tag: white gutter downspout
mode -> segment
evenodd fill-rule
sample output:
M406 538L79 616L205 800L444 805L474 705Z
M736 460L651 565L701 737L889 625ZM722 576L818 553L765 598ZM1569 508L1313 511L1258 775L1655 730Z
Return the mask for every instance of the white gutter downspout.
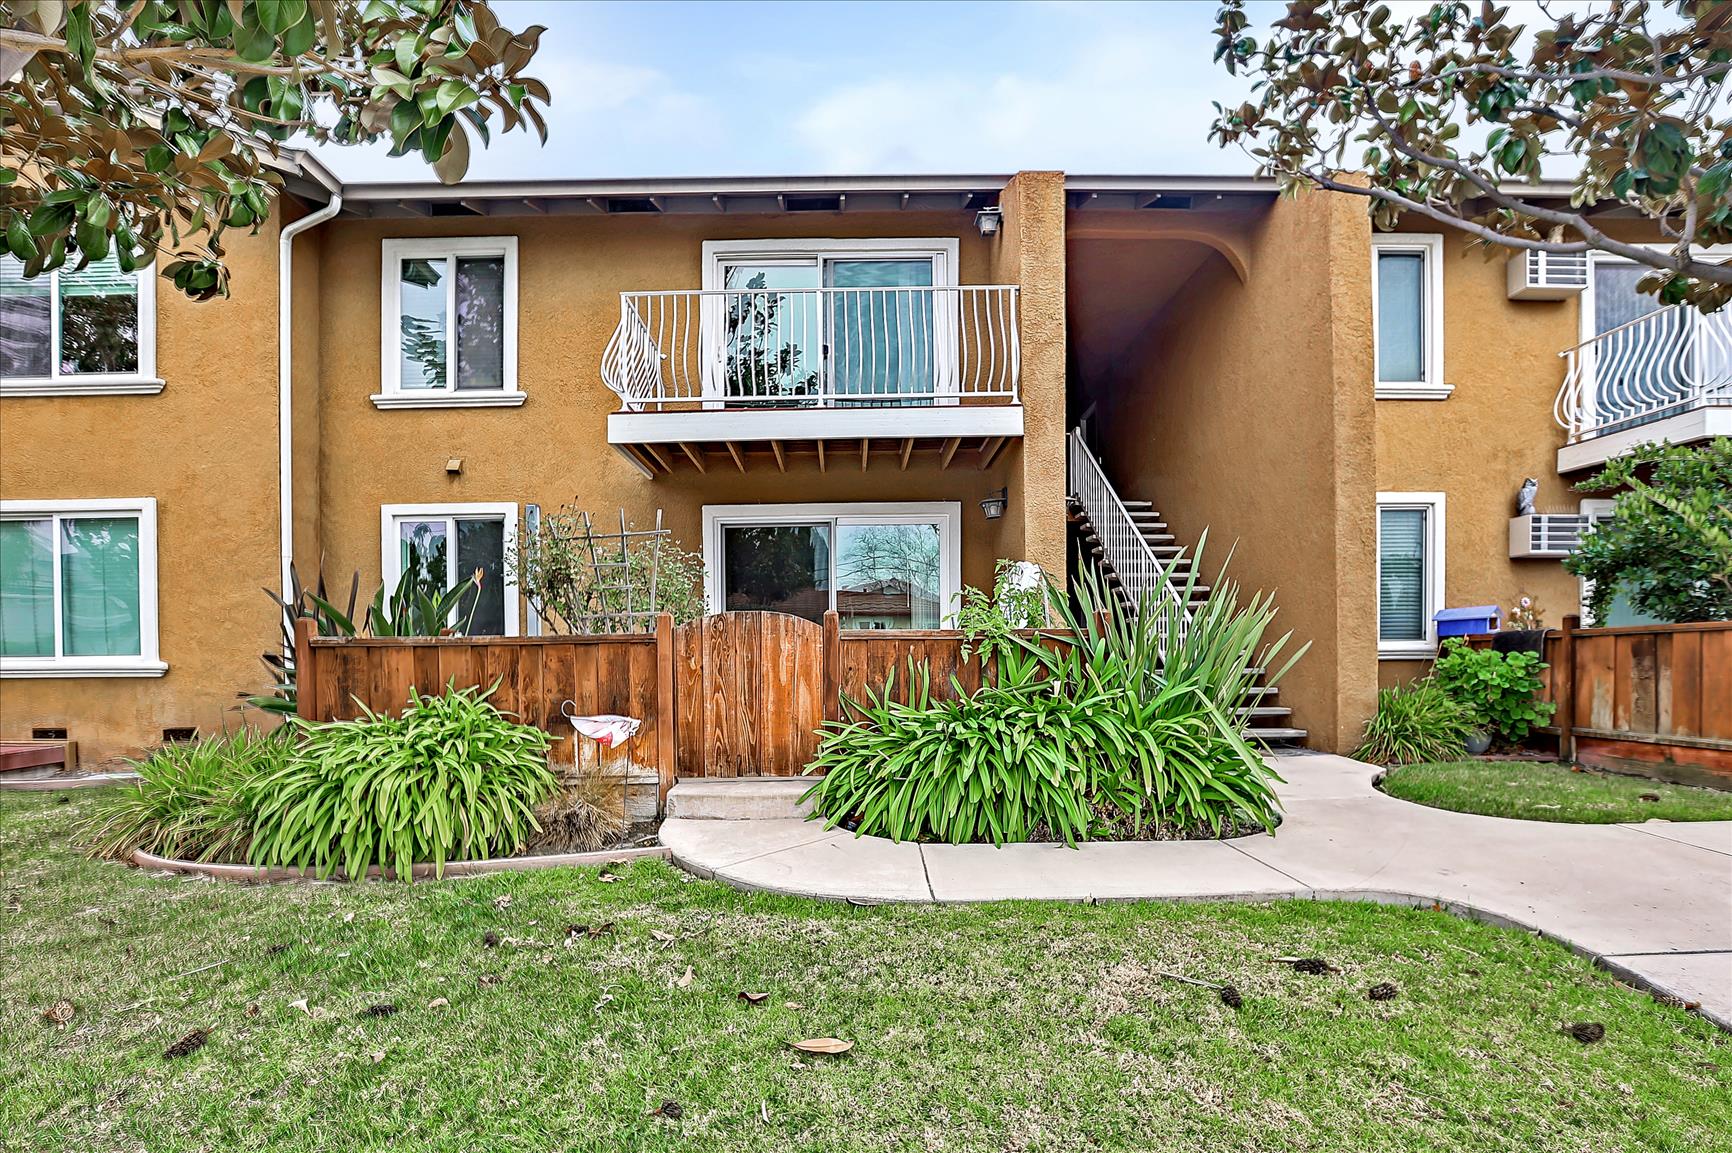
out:
M325 207L286 226L280 231L279 272L279 353L278 410L280 583L284 601L292 596L291 568L294 554L293 511L292 337L292 242L297 235L330 219L342 209L342 189L320 178L332 196Z

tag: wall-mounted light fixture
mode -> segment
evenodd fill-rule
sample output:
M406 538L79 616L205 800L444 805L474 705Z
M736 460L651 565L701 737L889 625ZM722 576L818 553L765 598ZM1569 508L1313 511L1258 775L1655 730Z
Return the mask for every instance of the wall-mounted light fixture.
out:
M1008 500L1007 488L1002 487L981 500L980 504L986 519L991 520L1001 519L1006 509Z
M990 237L995 235L1000 231L1002 223L1002 209L997 206L986 206L978 210L975 217L975 224L980 234L984 237Z

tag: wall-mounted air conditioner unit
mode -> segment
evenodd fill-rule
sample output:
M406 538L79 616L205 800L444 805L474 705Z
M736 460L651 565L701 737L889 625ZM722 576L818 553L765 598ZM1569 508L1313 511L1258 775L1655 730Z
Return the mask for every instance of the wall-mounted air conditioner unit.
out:
M1534 250L1516 253L1509 259L1507 267L1507 294L1510 300L1563 300L1582 292L1587 285L1588 263L1586 253L1557 254Z
M1566 557L1577 551L1583 538L1595 523L1609 518L1609 513L1583 512L1520 515L1510 519L1509 526L1509 556L1514 559L1528 558L1555 559Z

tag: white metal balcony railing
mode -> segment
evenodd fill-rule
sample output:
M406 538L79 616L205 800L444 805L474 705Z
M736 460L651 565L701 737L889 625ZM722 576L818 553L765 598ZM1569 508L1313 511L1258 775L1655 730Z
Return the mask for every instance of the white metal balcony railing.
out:
M1566 376L1555 402L1554 415L1573 441L1615 429L1634 426L1702 406L1732 404L1732 312L1703 314L1687 306L1659 308L1558 354L1566 360Z
M1163 601L1176 609L1180 636L1190 621L1190 610L1181 597L1172 560L1163 561L1154 551L1086 443L1079 429L1072 429L1067 438L1067 493L1081 508L1099 540L1105 560L1117 577L1134 610Z
M888 407L978 402L1016 404L1019 384L1018 288L1014 286L950 286L656 291L621 293L621 319L602 357L602 380L621 398L623 411L708 408L799 407Z

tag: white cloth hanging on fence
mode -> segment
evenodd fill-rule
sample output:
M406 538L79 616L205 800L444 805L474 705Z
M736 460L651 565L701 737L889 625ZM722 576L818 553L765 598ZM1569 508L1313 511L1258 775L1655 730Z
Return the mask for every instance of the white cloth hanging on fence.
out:
M605 749L613 749L631 740L641 728L642 720L633 717L609 714L586 716L573 715L571 701L566 701L562 707L562 714L568 719L579 734L589 738Z

